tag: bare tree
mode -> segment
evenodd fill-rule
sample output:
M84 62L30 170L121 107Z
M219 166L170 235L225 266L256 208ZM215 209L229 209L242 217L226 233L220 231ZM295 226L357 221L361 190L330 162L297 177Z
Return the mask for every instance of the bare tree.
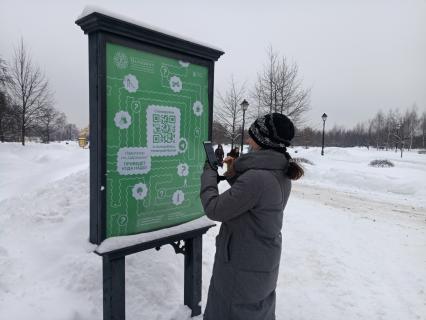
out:
M52 105L48 104L40 110L40 115L38 124L40 128L40 133L43 143L49 143L52 139L52 133L60 128L66 121L66 115L56 110Z
M387 115L385 118L385 136L386 140L385 144L386 150L392 149L391 148L391 140L393 136L394 132L394 128L396 127L396 123L397 121L394 114L393 110L389 110Z
M276 112L284 114L288 116L298 125L303 121L302 116L309 110L310 98L310 89L305 89L299 79L299 71L297 63L289 64L285 57L281 57L273 51L272 46L267 50L268 60L261 73L259 72L252 97L255 97L255 102L258 104L256 110L258 114L262 111L262 114Z
M403 150L404 150L407 138L407 131L408 125L406 119L406 117L402 116L398 109L395 112L395 119L396 119L395 123L394 134L395 151L396 153L399 148L401 155L401 159L403 156Z
M36 125L38 119L40 119L40 111L44 108L51 102L51 94L49 91L47 79L38 66L34 65L22 39L19 45L15 50L13 60L10 69L10 81L7 86L14 106L16 106L16 113L19 115L21 128L21 143L25 146L25 137L27 132L32 126Z
M11 119L12 113L10 107L10 100L7 94L5 86L10 82L10 75L9 75L6 62L0 56L0 141L3 142L5 141L5 131L6 121Z
M228 140L226 134L227 131L225 127L219 122L215 120L214 120L212 124L212 140L214 144L223 144L228 142Z
M63 134L65 135L63 140L69 140L69 141L78 139L80 131L75 124L66 124L64 127Z
M421 117L421 124L422 138L422 147L425 148L425 144L426 128L426 111L424 111Z
M242 111L240 105L243 99L245 91L245 85L238 85L232 77L229 85L229 89L224 94L218 93L219 104L216 110L217 110L215 114L218 122L222 124L226 130L225 136L231 141L231 148L233 148L241 134L240 129L240 123L242 119Z
M7 117L8 103L7 98L5 92L1 91L0 92L0 142L4 142L5 141L4 132L4 126L6 115Z
M385 130L385 117L382 111L380 110L372 120L371 122L373 134L374 134L374 140L376 145L376 149L379 150L383 143L383 138Z
M420 123L417 112L417 106L414 104L411 110L407 110L404 117L404 121L406 124L408 143L408 150L412 150L413 140L415 135L419 124Z
M7 66L6 62L0 56L0 89L4 89L4 86L8 83L10 82L10 77Z

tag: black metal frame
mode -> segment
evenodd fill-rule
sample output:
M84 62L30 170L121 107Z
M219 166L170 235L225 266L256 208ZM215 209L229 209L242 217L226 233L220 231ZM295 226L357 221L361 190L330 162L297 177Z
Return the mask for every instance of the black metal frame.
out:
M148 52L186 61L208 67L208 73L209 129L208 137L211 141L213 110L214 62L224 53L218 50L210 48L127 22L95 12L76 21L85 33L89 33L89 89L90 111L90 234L90 243L99 244L106 238L106 113L106 43L113 43Z
M90 116L90 243L99 244L106 238L106 90L106 43L113 43L177 59L208 67L208 88L209 118L208 137L211 141L213 113L214 62L222 55L222 51L173 36L96 12L94 12L75 21L89 37L89 92ZM184 303L192 309L192 316L200 315L202 258L202 236L213 224L204 227L109 252L105 253L97 253L103 257L103 273L104 319L110 320L114 319L125 320L125 256L131 254L154 248L158 250L164 245L171 244L177 254L182 253L185 257L184 292Z

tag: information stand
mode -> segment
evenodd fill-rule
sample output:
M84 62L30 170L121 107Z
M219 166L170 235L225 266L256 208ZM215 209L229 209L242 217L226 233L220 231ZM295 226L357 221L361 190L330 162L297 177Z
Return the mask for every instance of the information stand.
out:
M204 215L199 197L200 177L205 159L202 141L211 140L213 104L214 63L224 53L220 50L167 33L117 16L95 8L87 8L76 22L89 37L90 161L90 242L100 245L107 238L135 235L166 229L172 231L174 226L190 223ZM210 222L184 232L169 233L164 237L113 250L96 251L103 259L104 299L104 319L125 319L125 256L169 244L173 246L176 253L182 253L185 257L184 303L191 308L193 316L200 314L201 288L202 235L215 224Z

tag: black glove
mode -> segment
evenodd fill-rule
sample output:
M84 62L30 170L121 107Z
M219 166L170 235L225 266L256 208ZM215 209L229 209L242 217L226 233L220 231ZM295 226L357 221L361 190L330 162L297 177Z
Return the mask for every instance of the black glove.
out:
M208 160L206 160L204 166L204 170L209 169L216 171L218 170L217 166L213 167L210 164Z
M220 176L218 173L217 176L217 183L221 183L219 182L227 179L226 178L225 176Z

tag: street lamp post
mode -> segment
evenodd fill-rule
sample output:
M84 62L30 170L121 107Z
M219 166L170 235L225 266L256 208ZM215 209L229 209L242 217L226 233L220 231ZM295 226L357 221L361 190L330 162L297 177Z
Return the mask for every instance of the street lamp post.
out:
M245 113L249 105L249 103L244 99L240 105L243 111L243 122L242 126L241 143L241 154L243 154L244 135L244 133L245 117Z
M322 149L321 154L323 157L324 153L324 144L325 128L325 124L327 117L328 116L324 113L322 116L323 124L322 142Z
M403 123L401 122L397 124L397 132L398 140L400 148L401 154L401 159L403 156L404 140Z

